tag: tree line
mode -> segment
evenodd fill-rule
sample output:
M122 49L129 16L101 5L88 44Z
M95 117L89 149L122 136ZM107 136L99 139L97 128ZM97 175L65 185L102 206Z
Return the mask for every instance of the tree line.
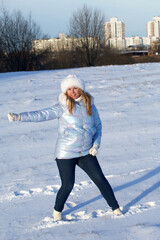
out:
M36 39L42 39L47 37L42 32L40 26L33 20L31 15L24 17L21 11L14 11L11 13L2 7L0 13L0 72L19 71L27 71L38 70L55 69L79 67L92 66L98 66L112 64L121 64L134 63L133 58L120 55L118 51L112 50L105 46L104 41L104 28L105 18L104 14L97 9L90 8L85 5L73 13L70 19L69 26L69 35L73 37L81 39L81 47L77 47L70 51L62 50L58 52L53 52L45 50L37 53L32 50L32 41Z

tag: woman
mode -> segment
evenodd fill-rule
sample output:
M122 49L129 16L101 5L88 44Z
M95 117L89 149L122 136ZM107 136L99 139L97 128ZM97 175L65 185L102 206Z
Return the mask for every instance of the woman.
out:
M62 92L59 96L59 102L54 106L37 111L25 112L19 114L11 113L8 114L9 121L36 122L51 120L58 118L59 123L58 136L56 147L56 160L62 184L62 185L57 194L53 215L54 222L62 219L61 213L64 207L64 205L74 185L75 179L75 167L77 165L86 172L91 179L97 186L110 207L111 207L115 215L123 215L116 200L114 194L110 185L102 172L96 157L100 145L102 124L98 112L93 102L93 98L89 93L85 92L85 83L74 75L69 75L61 82L61 88Z

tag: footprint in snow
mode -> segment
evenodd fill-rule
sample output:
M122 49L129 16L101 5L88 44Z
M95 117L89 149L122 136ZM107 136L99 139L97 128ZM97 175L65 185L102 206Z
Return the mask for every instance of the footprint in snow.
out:
M160 201L156 202L152 201L153 202L147 202L143 204L133 206L122 216L115 216L110 208L108 211L105 211L100 209L95 211L89 212L91 213L86 213L86 211L80 211L73 214L63 215L62 216L62 221L56 222L54 222L53 218L49 217L46 217L38 223L33 226L33 229L36 230L55 227L59 225L66 224L72 224L76 223L80 221L86 221L90 219L102 217L106 218L120 219L126 217L128 217L132 215L142 213L145 211L152 209L156 207L160 207ZM122 208L122 212L124 212L124 211Z

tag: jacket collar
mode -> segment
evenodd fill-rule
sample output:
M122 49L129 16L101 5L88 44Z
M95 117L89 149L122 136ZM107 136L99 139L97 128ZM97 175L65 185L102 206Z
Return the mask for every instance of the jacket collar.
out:
M60 93L60 94L58 98L59 103L62 105L67 106L68 105L67 100L67 98L65 94L64 93ZM94 99L92 95L91 97L91 105L95 104L94 103ZM81 103L79 102L83 101L81 97L80 97L75 101Z

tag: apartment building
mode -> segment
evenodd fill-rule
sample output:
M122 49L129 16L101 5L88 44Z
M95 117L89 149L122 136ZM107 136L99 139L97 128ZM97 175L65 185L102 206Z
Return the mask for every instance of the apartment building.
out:
M152 21L148 21L147 24L147 37L158 37L159 39L160 35L160 16L156 17L154 16Z
M126 46L125 39L126 38L117 37L119 38L115 37L117 38L112 38L108 39L107 44L110 48L115 48L119 50L124 50Z
M146 46L151 46L153 42L158 41L160 41L160 37L157 37L153 36L151 37L142 37L143 41L143 45Z
M32 49L35 51L45 51L43 50L53 51L68 50L72 50L74 45L74 47L80 44L77 39L75 41L75 39L70 37L68 38L64 33L60 33L59 36L59 38L45 39L36 40L32 41Z
M57 52L62 50L66 50L70 51L75 49L78 47L82 47L82 45L85 41L85 39L81 38L79 38L69 37L63 33L60 33L59 36L59 38L45 39L36 40L32 41L32 49L37 52L43 51L46 50L53 52ZM89 37L87 40L90 48L92 48L93 44L95 46L99 46L99 41L95 38Z
M122 21L118 21L118 17L110 17L110 22L106 22L104 26L104 33L105 45L109 46L109 47L118 49L119 50L124 50L128 48L135 47L148 47L152 45L152 42L156 41L160 41L160 17L153 17L153 21L151 21L147 22L147 37L141 37L137 36L129 37L125 37L125 25ZM63 50L69 50L67 51L73 50L77 47L82 47L82 42L84 42L84 39L80 38L69 37L63 33L60 33L58 38L46 39L34 40L32 43L32 47L34 51L42 51L47 50L55 52ZM95 42L95 40L98 47L100 43L100 42L90 37L89 39L89 43L91 47Z
M106 22L105 25L105 44L110 47L113 48L115 48L119 50L122 50L141 47L147 47L151 46L154 41L160 41L160 17L153 17L153 21L149 21L147 24L147 37L131 36L133 37L125 37L125 26L123 22L120 21L119 22L117 17L115 17L110 19L110 22Z
M111 38L125 38L125 24L122 22L117 20L119 19L116 17L111 17L110 20L110 22L106 22L104 28L105 26L105 39L106 41Z
M122 21L118 21L118 18L116 17L111 17L110 20L110 22L106 22L104 28L105 36L105 44L111 47L112 48L119 48L117 49L121 50L125 48L125 25Z
M141 47L140 46L142 47L143 45L143 41L142 37L136 36L132 36L134 37L129 37L125 38L125 48L128 48L133 46L133 47L137 46Z

